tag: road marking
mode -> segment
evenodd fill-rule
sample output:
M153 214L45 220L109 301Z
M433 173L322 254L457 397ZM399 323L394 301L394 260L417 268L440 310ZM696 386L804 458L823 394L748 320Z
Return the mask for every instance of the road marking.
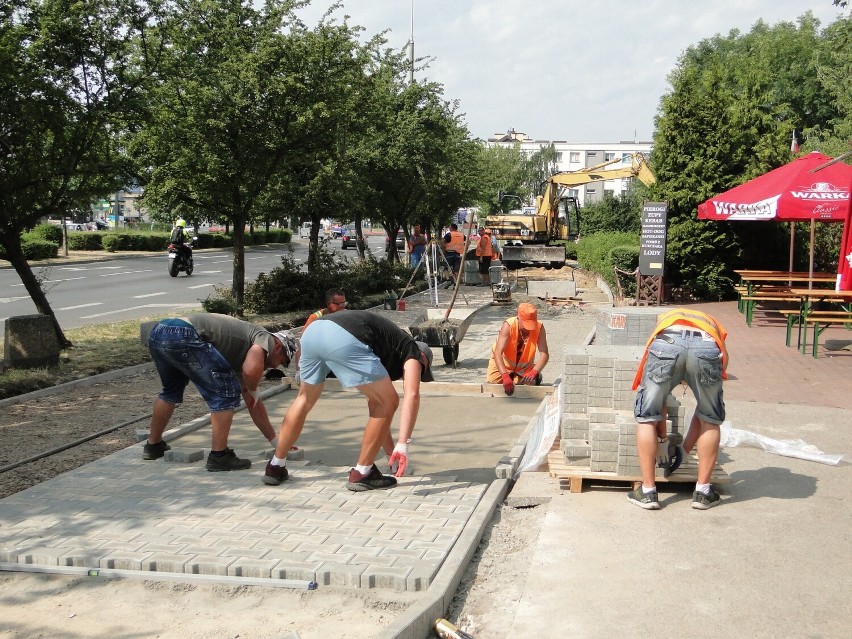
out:
M102 305L104 303L88 303L79 305L64 307L56 309L58 311L66 311L96 306Z
M0 303L6 303L18 301L24 299L26 299L30 296L21 296L17 297L0 298Z
M215 286L214 285L213 283L207 283L205 284L197 285L186 287L189 289L197 289L211 286Z
M140 295L133 296L134 299L139 299L158 296L166 295L168 293L166 292L159 292L155 293Z
M222 260L215 262L211 262L215 264L218 263L230 263L233 261L229 259L230 260Z
M45 284L56 283L70 281L86 279L85 275L84 277L77 277L62 279L53 280L49 279L44 281ZM25 285L22 283L15 284L11 284L10 287L20 287Z
M154 304L149 304L110 311L102 313L85 316L82 316L78 319L90 319L142 309L161 308L166 308L185 307L190 308L198 306L198 302L186 302L182 303Z
M151 272L153 269L145 269L143 270L129 271L114 273L101 274L98 276L103 277L120 275L133 274Z

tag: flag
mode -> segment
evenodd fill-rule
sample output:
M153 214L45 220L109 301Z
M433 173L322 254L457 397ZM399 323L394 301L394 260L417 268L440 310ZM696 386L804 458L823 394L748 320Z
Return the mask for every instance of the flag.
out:
M799 152L799 145L798 140L796 135L796 131L794 128L792 136L791 153L796 156Z

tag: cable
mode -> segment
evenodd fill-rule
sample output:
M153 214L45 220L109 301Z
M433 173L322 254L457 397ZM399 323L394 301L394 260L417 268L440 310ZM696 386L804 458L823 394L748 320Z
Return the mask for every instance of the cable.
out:
M34 461L56 454L112 432L142 420L151 418L152 413L147 414L111 427L61 446L32 456L23 460L0 467L0 474Z

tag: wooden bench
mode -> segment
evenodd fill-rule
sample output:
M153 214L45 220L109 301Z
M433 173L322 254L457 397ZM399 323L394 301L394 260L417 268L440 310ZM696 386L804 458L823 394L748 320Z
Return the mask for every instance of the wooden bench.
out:
M781 291L769 292L763 294L756 292L751 295L741 297L740 300L744 305L747 325L750 326L753 318L753 311L758 302L786 302L800 304L801 298L796 296L786 295Z
M852 312L840 311L817 311L807 314L806 323L813 326L813 333L812 354L814 358L818 357L818 343L819 335L829 326L833 324L845 324L849 329L852 324ZM802 352L806 350L807 328L806 326L803 335Z
M786 334L786 345L791 347L791 341L792 329L794 325L798 326L797 347L803 350L802 337L801 310L783 309L776 311L786 318L787 329ZM848 319L852 313L849 311L811 311L808 315L808 324L812 324L821 320L823 322L830 320L837 322L848 323L852 320Z

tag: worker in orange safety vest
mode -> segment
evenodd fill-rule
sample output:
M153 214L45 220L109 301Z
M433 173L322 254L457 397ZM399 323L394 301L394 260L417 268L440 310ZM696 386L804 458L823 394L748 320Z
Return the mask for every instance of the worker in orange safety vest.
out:
M723 326L713 317L703 312L687 308L676 308L661 315L648 341L633 382L633 390L638 390L634 405L634 415L637 422L636 443L643 483L628 494L628 500L644 509L656 510L660 508L656 486L655 465L673 472L676 468L672 463L672 451L675 459L689 453L697 445L698 473L692 504L695 509L705 510L718 504L721 496L711 488L711 477L718 455L720 440L720 425L725 419L722 382L727 376L728 355L725 344L727 334ZM672 390L680 383L688 384L696 398L696 408L683 442L682 451L671 445L666 430L666 401Z
M450 230L443 238L443 248L447 262L450 266L454 277L458 274L460 266L461 255L464 251L465 243L465 236L459 231L456 223L450 224Z
M533 304L521 303L518 307L517 316L509 318L503 322L488 365L487 376L487 383L502 383L506 395L513 395L515 384L532 385L540 385L542 380L541 372L549 360L549 355L545 329L542 323L537 318L537 309Z

